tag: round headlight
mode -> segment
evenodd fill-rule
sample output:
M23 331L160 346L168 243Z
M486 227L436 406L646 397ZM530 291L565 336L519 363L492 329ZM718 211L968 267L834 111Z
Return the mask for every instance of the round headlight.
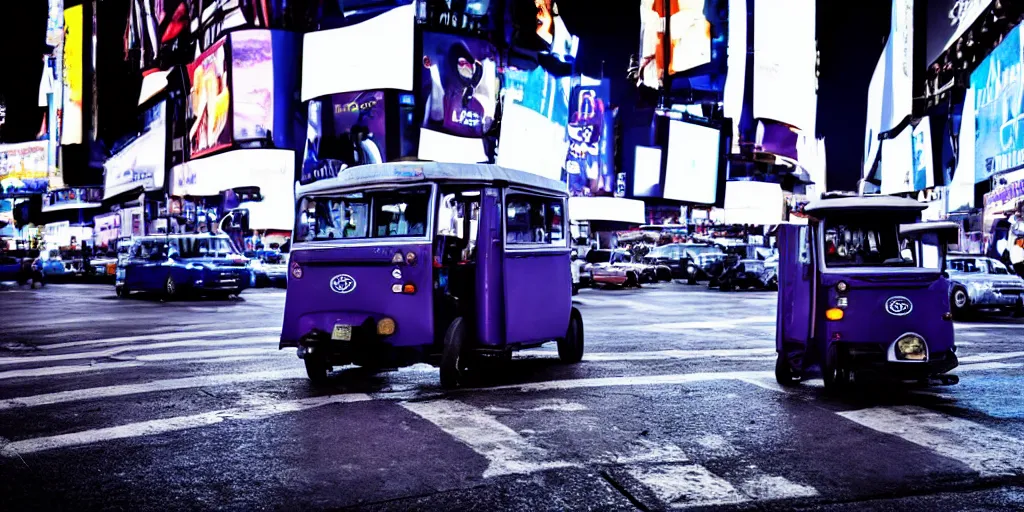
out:
M905 335L896 342L895 355L898 360L922 361L927 358L927 351L925 343L923 339L916 335Z
M848 289L848 284L844 281L839 281L836 286L836 290L840 293L845 293Z

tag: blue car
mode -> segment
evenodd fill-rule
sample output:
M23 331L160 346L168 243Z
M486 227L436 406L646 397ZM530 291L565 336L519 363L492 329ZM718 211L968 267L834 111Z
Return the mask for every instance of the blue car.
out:
M249 261L235 250L228 237L204 234L138 237L132 241L127 257L119 258L115 281L115 292L120 297L125 297L134 292L156 292L167 298L174 298L188 294L227 297L240 294L243 290L251 286L254 276L248 265Z
M23 265L21 260L17 258L5 255L0 255L0 282L11 281L23 284L27 281L27 276L24 270Z

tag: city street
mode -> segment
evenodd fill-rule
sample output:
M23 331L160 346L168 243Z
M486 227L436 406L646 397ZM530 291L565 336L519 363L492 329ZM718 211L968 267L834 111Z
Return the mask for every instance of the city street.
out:
M233 301L162 302L147 297L115 298L112 286L72 284L0 289L0 509L170 509L547 510L784 509L875 510L1004 509L1024 507L1024 320L993 316L957 326L960 385L930 388L888 386L860 389L845 397L826 396L820 378L786 390L774 380L775 292L719 292L674 282L631 290L584 290L575 299L585 319L586 355L578 366L561 365L554 345L518 354L507 373L486 376L472 388L444 392L436 369L423 365L375 375L350 367L336 373L329 389L312 388L294 350L277 351L285 291L249 290Z

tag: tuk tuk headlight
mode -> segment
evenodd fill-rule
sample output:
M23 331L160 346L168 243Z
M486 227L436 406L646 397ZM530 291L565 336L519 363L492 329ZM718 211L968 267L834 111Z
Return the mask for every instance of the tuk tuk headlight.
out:
M927 349L924 340L920 336L913 334L908 334L899 338L895 345L895 355L897 360L906 361L922 361L927 359Z

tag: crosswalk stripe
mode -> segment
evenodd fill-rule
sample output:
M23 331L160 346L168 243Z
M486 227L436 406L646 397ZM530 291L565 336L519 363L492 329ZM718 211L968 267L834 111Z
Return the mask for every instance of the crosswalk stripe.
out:
M752 317L724 320L658 323L642 325L640 330L655 332L660 332L684 330L715 329L725 329L737 327L743 325L762 325L773 324L777 321L775 316L757 316Z
M0 380L19 378L28 378L59 375L63 375L88 372L127 368L140 366L144 363L136 362L114 362L112 363L101 363L89 365L77 365L55 366L39 368L0 371Z
M519 434L482 410L455 400L434 400L419 402L401 402L403 407L430 422L445 432L469 447L488 460L488 466L483 475L484 478L513 474L528 474L544 470L572 466L568 462L545 460L549 458L545 450L531 444Z
M171 352L167 353L149 354L135 356L132 358L141 361L152 362L182 360L193 359L202 359L241 356L264 355L277 353L279 349L275 348L244 348L200 351Z
M85 445L114 440L161 434L212 425L231 420L244 421L260 420L283 414L301 411L333 404L358 402L370 400L370 396L363 394L340 394L280 402L259 406L228 409L187 416L173 417L58 435L11 442L0 448L0 454L6 457L11 457L62 448Z
M253 327L249 328L200 331L179 331L167 333L126 336L111 338L86 340L52 344L40 345L39 348L45 350L52 350L91 345L112 345L142 341L166 341L205 337L224 336L235 334L252 334L269 332L280 333L280 327Z
M584 355L584 361L606 362L611 361L633 361L652 360L681 359L744 357L755 355L774 355L776 352L774 348L753 348L749 349L717 349L695 350L668 350L643 352L639 351L629 352L609 352L601 353L591 352ZM523 351L519 357L556 357L558 351L542 350Z
M893 406L838 412L840 416L879 432L894 435L912 443L928 448L947 458L959 461L986 477L1024 474L1024 441L971 421L915 406Z
M1020 358L1024 357L1024 351L1020 351L1018 352L990 353L982 353L965 356L959 358L959 362L964 363L988 362Z
M697 464L681 464L667 465L639 466L628 469L628 474L650 489L665 503L674 508L679 508L736 504L748 501L732 484L712 473L704 467Z
M185 341L176 341L157 343L129 345L97 351L83 352L37 356L24 356L4 357L0 358L0 365L12 365L42 363L65 361L80 359L92 359L107 358L128 352L160 350L170 348L192 347L209 345L214 346L244 345L265 343L269 346L274 342L278 341L278 337L274 336L239 338L223 340L217 340L201 339Z
M9 399L0 401L0 411L9 409L40 406L104 398L110 398L154 392L245 383L306 378L305 372L297 368L292 369L235 374L227 374L160 380L143 383L88 388ZM138 366L138 363L110 363L119 367L130 366Z

